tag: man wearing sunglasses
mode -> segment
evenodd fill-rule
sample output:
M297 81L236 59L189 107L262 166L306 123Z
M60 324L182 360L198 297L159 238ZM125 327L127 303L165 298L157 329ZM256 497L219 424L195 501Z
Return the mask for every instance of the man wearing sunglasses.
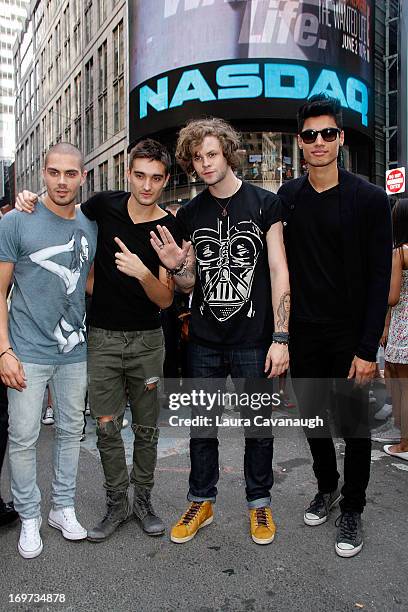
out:
M317 435L306 429L318 490L304 514L304 522L310 526L318 526L326 521L332 507L340 501L341 515L336 523L338 527L335 546L336 553L342 557L352 557L363 547L361 517L365 504L370 471L371 443L367 424L368 410L368 395L363 386L374 377L376 354L386 314L390 278L392 249L390 211L386 195L382 189L338 167L338 154L344 140L340 102L323 94L311 97L298 111L298 143L308 167L307 175L284 184L279 191L286 215L285 237L292 295L290 342L290 369L303 417L318 414L324 418L325 425ZM339 492L335 448L327 418L329 406L339 436L344 438L344 485Z

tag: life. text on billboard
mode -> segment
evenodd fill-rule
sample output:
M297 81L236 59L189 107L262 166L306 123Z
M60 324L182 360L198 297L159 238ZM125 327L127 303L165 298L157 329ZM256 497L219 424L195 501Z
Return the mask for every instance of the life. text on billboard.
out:
M372 42L372 0L157 0L153 2L139 1L129 3L130 76L130 141L147 134L178 127L189 117L200 115L216 115L234 119L253 117L275 119L293 117L301 101L320 91L325 91L339 98L345 113L346 124L366 133L371 130Z

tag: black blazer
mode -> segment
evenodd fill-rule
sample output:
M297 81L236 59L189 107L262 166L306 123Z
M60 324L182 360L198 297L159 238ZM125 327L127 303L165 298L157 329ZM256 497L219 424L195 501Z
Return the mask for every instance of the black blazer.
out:
M347 282L349 302L351 306L351 318L356 340L356 356L374 363L379 343L383 330L388 304L392 259L392 231L389 201L384 190L340 168L339 169L340 216L345 267L345 277ZM289 181L283 184L278 192L282 202L285 231L289 228L291 213L296 206L299 193L308 177L305 175L300 178Z

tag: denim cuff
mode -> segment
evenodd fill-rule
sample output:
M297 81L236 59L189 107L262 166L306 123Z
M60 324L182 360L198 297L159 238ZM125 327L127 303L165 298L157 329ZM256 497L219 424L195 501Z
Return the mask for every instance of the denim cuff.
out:
M193 495L189 492L187 496L187 500L191 502L199 502L210 501L211 503L215 503L216 499L216 497L215 496L211 497L200 497Z
M270 497L261 498L247 502L248 504L248 508L251 509L265 507L270 507L271 503L271 497L269 496Z

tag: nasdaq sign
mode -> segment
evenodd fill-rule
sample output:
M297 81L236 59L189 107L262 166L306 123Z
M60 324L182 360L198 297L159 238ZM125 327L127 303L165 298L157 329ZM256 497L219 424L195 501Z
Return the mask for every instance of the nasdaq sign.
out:
M334 70L297 63L262 61L251 61L205 64L179 71L175 74L162 75L156 79L151 79L148 84L142 84L137 88L139 120L152 119L155 114L186 106L189 102L210 103L229 100L245 102L250 99L254 101L250 106L246 105L247 111L251 112L262 107L266 110L265 103L281 100L283 106L287 100L295 101L304 100L317 93L324 92L339 99L342 107L356 114L356 123L367 129L369 108L369 89L363 81L353 76L345 76ZM213 115L218 111L211 109ZM207 112L203 107L202 112Z

